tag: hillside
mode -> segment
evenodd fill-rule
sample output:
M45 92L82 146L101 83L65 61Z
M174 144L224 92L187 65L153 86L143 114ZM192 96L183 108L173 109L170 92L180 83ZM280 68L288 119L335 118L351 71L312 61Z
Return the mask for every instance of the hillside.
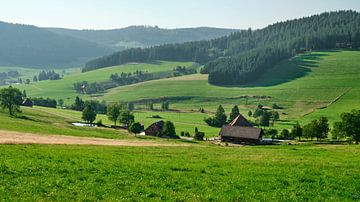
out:
M358 76L360 73L359 64L360 51L348 51L335 50L331 51L314 52L310 54L300 55L290 60L285 60L267 71L257 80L245 86L239 87L220 87L208 84L208 75L197 74L172 78L150 81L111 89L103 93L94 96L86 95L79 95L85 99L91 99L104 100L108 102L129 101L139 102L135 106L141 110L136 115L137 119L147 125L157 120L147 118L153 115L158 115L176 123L178 131L186 130L192 131L195 125L206 132L207 136L214 136L218 135L218 129L206 126L203 119L214 112L219 104L223 105L228 113L235 104L240 106L240 111L245 115L259 104L270 106L275 103L285 108L280 110L282 122L277 123L277 127L290 128L295 121L306 123L322 115L329 117L331 122L338 120L341 113L360 107L358 102L359 92ZM74 73L66 76L61 80L36 82L29 85L19 85L20 90L26 89L28 96L39 97L63 98L67 104L72 104L77 93L73 88L72 84L79 81L100 82L109 79L110 75L116 72L131 72L138 70L153 72L167 71L178 65L189 66L193 63L165 62L150 64L131 64L100 69L83 73ZM162 99L170 100L170 109L179 111L164 112L154 111L146 111L144 103L148 100L153 100L158 110ZM205 114L198 113L198 108L205 108ZM80 113L73 116L80 119ZM104 122L107 117L102 117Z
M135 63L105 68L94 71L82 73L77 71L72 73L68 70L70 74L66 74L61 80L49 80L37 82L33 82L29 85L18 85L17 87L21 89L25 89L29 96L36 97L49 97L58 99L61 98L67 103L72 103L77 95L77 93L74 89L73 84L77 82L81 82L85 81L90 82L102 82L110 80L110 75L116 73L120 74L123 72L128 73L132 73L136 71L141 71L149 73L153 73L169 71L173 70L176 66L184 66L188 67L194 64L191 62L159 62L147 63ZM34 75L30 75L26 78L32 79ZM91 97L88 95L80 95L89 98Z
M184 61L191 61L206 64L201 73L209 74L209 83L217 85L241 85L249 83L260 77L264 72L278 63L282 60L290 58L294 56L298 53L313 50L329 49L343 47L360 47L360 13L353 11L340 11L338 12L331 12L274 24L262 29L253 31L251 30L241 31L228 36L213 40L171 45L166 45L154 47L146 49L130 49L90 61L86 64L85 71L131 62L145 62L151 60Z
M266 72L257 80L247 86L239 87L220 87L208 84L207 79L207 75L193 75L147 82L133 85L120 87L112 89L97 99L104 99L108 101L125 100L132 100L155 99L161 97L166 97L172 100L172 107L178 109L197 110L202 106L205 110L214 112L219 104L223 104L228 113L235 104L238 104L242 113L246 115L249 110L253 110L259 104L270 106L275 103L285 108L279 112L286 113L280 117L284 120L307 122L322 115L329 117L331 121L338 120L341 113L355 109L360 107L358 102L360 85L359 87L358 76L360 73L359 65L360 51L327 51L323 52L314 52L311 54L301 55L290 60L285 60ZM287 127L288 123L284 122L284 126Z
M0 66L14 66L44 68L83 66L86 61L112 53L117 50L122 50L135 47L146 47L170 43L178 43L190 41L206 40L224 36L236 31L231 29L203 28L176 29L170 30L153 27L134 26L122 29L106 30L74 30L58 28L44 28L28 25L6 23L0 21Z
M110 48L87 41L63 35L59 35L37 27L28 25L14 24L0 22L0 65L5 66L18 66L50 68L56 66L65 66L69 67L81 64L85 61L103 55L108 54L113 51Z
M227 35L240 30L228 29L212 28L208 27L190 28L168 29L163 29L158 27L142 26L131 26L126 28L107 30L80 30L56 28L46 28L47 30L55 33L89 41L111 47L118 50L122 50L130 48L144 48L158 45L167 44L180 43L192 41L209 40Z

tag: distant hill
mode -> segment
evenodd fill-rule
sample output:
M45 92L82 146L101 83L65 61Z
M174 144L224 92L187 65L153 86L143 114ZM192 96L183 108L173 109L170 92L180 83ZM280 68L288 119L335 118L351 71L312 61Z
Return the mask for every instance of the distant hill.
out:
M77 65L82 64L84 61L110 53L114 50L108 47L84 40L67 36L57 34L38 27L27 25L5 23L0 21L0 65L13 66L49 67Z
M107 30L76 30L57 28L40 28L35 26L18 24L6 23L0 21L0 66L16 66L45 68L62 67L83 66L86 61L106 55L117 51L135 47L147 47L171 43L180 43L190 41L205 40L227 35L238 30L210 28L168 29L161 29L157 27L135 26L121 29Z
M129 48L144 48L158 45L180 43L192 41L207 40L216 38L231 34L231 33L239 31L234 29L225 29L205 27L193 28L171 29L163 29L156 26L155 27L145 26L131 26L126 28L109 30L79 30L56 28L45 28L49 31L59 34L69 36L80 39L84 39L93 42L111 47L119 50L123 50Z
M353 48L360 47L360 13L353 11L339 11L337 12L328 12L308 17L280 22L258 30L245 30L223 37L207 41L189 42L181 44L165 45L143 49L131 49L112 54L108 56L89 61L83 71L88 71L99 68L117 65L130 62L144 62L154 60L181 61L191 61L206 64L201 73L209 74L209 83L217 85L241 85L250 83L258 78L261 74L281 61L292 57L299 53L314 50L340 48Z

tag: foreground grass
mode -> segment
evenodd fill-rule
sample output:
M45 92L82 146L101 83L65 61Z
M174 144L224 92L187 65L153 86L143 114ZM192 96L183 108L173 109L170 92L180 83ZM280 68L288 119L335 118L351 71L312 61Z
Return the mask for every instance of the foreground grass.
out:
M49 200L62 201L105 200L109 201L120 200L136 200L207 201L211 200L222 201L252 201L256 200L297 201L353 201L360 200L360 146L280 146L228 148L211 146L203 147L177 148L129 148L78 146L1 145L0 150L0 199L7 201L29 200L36 201Z

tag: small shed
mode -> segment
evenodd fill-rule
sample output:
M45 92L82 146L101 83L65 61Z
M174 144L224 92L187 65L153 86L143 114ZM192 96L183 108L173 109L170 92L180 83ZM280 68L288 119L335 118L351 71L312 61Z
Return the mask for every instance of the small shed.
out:
M29 107L33 107L33 103L30 98L25 98L24 100L23 98L22 106Z
M222 127L221 132L220 130L221 141L225 142L229 142L237 144L255 144L260 142L264 133L262 129L260 128L247 127L239 126L233 126L227 125Z
M145 129L145 135L150 136L156 136L160 133L162 132L164 124L165 124L165 122L161 120L161 121L156 122L151 125Z

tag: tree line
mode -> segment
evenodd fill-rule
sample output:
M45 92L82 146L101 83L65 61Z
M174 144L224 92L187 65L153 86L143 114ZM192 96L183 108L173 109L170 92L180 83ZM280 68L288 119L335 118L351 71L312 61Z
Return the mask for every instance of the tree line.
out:
M132 72L125 73L125 72L111 74L109 80L104 82L94 82L90 83L87 81L73 83L73 87L76 92L82 94L93 94L100 93L108 89L116 87L134 84L146 81L154 80L158 79L174 77L185 75L193 74L197 73L196 69L196 65L188 68L184 66L178 66L171 71L167 71L161 72L150 73L139 70Z
M299 53L310 50L319 49L346 48L355 48L360 46L360 13L353 11L338 11L336 12L329 12L304 18L277 23L269 26L265 28L254 31L250 29L234 33L229 36L207 41L190 42L181 44L165 45L153 47L145 49L130 49L90 61L84 67L83 71L88 71L104 67L117 65L132 62L144 62L152 60L187 61L192 61L206 65L201 72L209 75L209 83L217 85L225 85L244 84L257 78L265 71L263 70L270 68L280 61L291 57Z

